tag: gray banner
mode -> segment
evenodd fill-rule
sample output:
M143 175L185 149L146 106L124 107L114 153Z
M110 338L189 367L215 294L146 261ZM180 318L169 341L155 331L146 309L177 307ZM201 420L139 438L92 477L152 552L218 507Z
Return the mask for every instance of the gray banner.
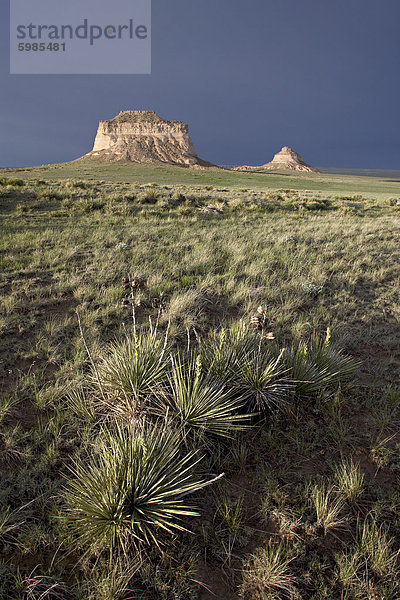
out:
M10 0L10 74L151 74L151 0Z

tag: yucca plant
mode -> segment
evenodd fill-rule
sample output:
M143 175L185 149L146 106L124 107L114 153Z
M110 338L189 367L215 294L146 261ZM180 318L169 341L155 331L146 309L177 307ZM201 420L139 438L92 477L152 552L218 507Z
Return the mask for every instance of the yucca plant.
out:
M201 344L201 356L204 367L210 373L217 379L222 381L230 378L235 364L243 360L248 353L258 349L260 342L260 337L251 332L246 331L242 324L226 329L222 329L216 332L211 332L207 338Z
M298 396L310 395L321 389L325 385L326 371L320 371L313 360L308 347L304 341L300 341L297 345L288 348L284 350L283 357L284 362L287 367L294 385L294 393ZM279 356L279 348L275 353Z
M93 381L99 385L102 401L114 412L126 414L134 414L141 409L149 396L159 390L166 377L168 361L166 354L166 340L163 340L154 332L136 333L121 342L117 341L109 345L93 374Z
M328 326L325 339L315 335L312 336L308 345L311 358L320 373L324 373L325 384L331 383L348 378L352 375L358 366L358 363L351 357L344 354L343 350L339 349L332 344L330 328Z
M287 369L282 360L282 352L277 358L273 358L268 351L262 350L256 350L247 353L233 364L231 368L231 382L233 389L245 400L249 410L260 415L264 415L276 409L281 409L285 406L288 394L292 387L290 382L287 377Z
M65 398L66 405L77 417L83 421L90 423L96 423L97 418L93 401L91 397L91 390L83 387L84 386L78 386L76 387L71 387L67 392Z
M346 379L354 372L358 365L356 361L332 345L330 328L328 328L324 339L314 334L308 342L302 341L284 350L283 359L290 373L290 377L293 381L295 394L299 396L308 396L335 382ZM276 344L272 344L270 348L275 357L282 351Z
M125 430L118 426L114 431L104 428L98 454L91 457L89 463L81 462L74 464L65 492L68 520L79 544L92 551L109 549L111 555L116 548L126 551L132 546L152 543L159 546L163 531L168 533L185 529L179 519L198 514L183 500L187 495L195 492L210 484L217 479L203 478L196 475L196 468L201 458L196 452L183 452L181 445L181 437L179 432L147 427L140 430L132 426Z
M176 417L179 423L185 431L192 429L209 434L228 437L235 431L242 430L248 425L249 416L239 412L244 406L243 400L226 387L223 382L217 382L204 373L200 355L190 354L186 357L179 353L171 359L172 361L172 371L169 381L169 390L165 395L165 399L171 409L171 414Z

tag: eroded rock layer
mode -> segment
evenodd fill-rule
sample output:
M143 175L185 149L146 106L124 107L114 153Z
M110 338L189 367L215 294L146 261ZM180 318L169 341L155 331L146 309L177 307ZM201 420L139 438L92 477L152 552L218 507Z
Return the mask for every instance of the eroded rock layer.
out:
M161 118L153 111L123 111L111 120L100 122L94 144L93 150L79 159L91 159L109 161L130 161L140 163L162 163L190 167L200 167L215 166L198 157L190 137L187 124L177 121L168 121Z
M236 170L288 170L308 172L313 172L317 173L320 172L318 169L307 164L298 153L288 146L285 146L274 156L273 160L263 165L255 167L246 165L241 167L237 167Z

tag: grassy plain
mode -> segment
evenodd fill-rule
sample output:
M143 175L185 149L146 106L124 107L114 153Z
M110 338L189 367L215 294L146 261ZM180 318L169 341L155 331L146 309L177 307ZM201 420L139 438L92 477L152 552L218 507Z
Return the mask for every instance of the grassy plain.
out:
M77 163L2 171L0 188L1 346L0 465L0 594L7 598L64 598L227 599L265 600L287 598L349 600L398 598L399 503L400 439L398 434L400 394L400 183L393 180L328 174L238 173L216 170L197 171L151 166ZM180 418L187 430L185 441L189 451L200 449L204 457L200 472L225 476L193 496L200 517L184 517L182 524L193 533L160 534L161 548L152 542L110 559L99 550L92 555L76 542L68 524L65 477L74 461L85 467L101 452L102 427L111 427L113 409L104 411L104 389L94 391L92 361L101 370L109 342L132 336L133 314L137 327L154 328L156 321L162 340L167 331L172 354L189 346L203 356L203 366L192 364L192 379L208 364L198 340L238 325L249 331L261 305L264 328L255 337L272 332L276 340L262 342L283 350L316 336L324 341L329 326L334 342L361 364L350 379L327 381L305 396L290 392L279 410L269 410L262 420L253 419L249 428L222 439L209 421L200 437L190 435L196 419L184 414L179 366L172 367L170 384L174 390L167 412L175 410L180 398ZM137 286L126 291L123 278L136 281ZM234 385L238 388L237 372L232 374ZM252 389L263 384L257 379Z
M227 187L231 189L247 188L251 190L272 190L285 189L308 190L343 195L360 194L369 198L379 197L381 199L399 195L400 180L392 177L369 177L331 173L316 174L275 171L240 172L215 168L198 170L155 165L144 165L128 163L112 163L78 161L23 169L1 170L5 177L20 177L27 181L38 178L53 181L68 179L82 179L90 181L105 181L109 183L145 184L151 182L159 183L163 185L174 185Z

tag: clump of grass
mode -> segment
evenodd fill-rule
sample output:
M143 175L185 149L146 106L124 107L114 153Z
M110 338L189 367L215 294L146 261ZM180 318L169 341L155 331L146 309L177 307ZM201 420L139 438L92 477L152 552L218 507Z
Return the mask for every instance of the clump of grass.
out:
M197 327L204 321L207 314L215 310L215 296L206 288L187 288L183 292L174 294L171 298L168 309L168 313L165 317L178 324L182 325L186 328Z
M282 539L293 540L299 537L298 532L299 529L303 524L302 518L296 515L288 509L278 508L273 509L272 512L269 511L268 500L261 509L267 521L271 516L272 518L277 532Z
M171 199L173 201L174 205L179 205L183 204L186 200L186 199L185 195L180 192L177 191L172 194Z
M135 600L141 597L138 591L131 582L141 566L141 560L137 559L131 562L123 558L117 558L111 567L108 563L98 574L98 568L93 574L91 588L93 588L93 597L97 600Z
M185 430L192 428L200 432L222 436L229 436L235 431L245 429L249 417L240 413L244 403L243 400L226 387L223 382L216 382L204 373L200 355L190 354L186 360L180 352L170 360L172 360L172 373L169 379L171 393L166 395L166 400L172 411L172 416L176 415L179 423Z
M341 515L345 505L343 498L336 496L332 487L327 487L322 482L311 487L311 499L316 515L316 523L318 527L322 527L325 535L330 530L342 527L346 522L345 518Z
M82 189L86 189L91 186L90 185L89 183L82 181L76 181L72 180L74 181L68 181L65 183L65 187L68 188Z
M347 552L341 555L336 556L336 561L338 569L339 580L345 588L350 588L357 585L359 572L362 562L362 555L356 550Z
M14 395L7 394L0 397L0 426L7 417L12 413L16 406L20 403L20 399Z
M396 564L399 552L393 552L393 543L383 528L378 526L371 514L361 524L360 520L357 525L357 544L360 552L366 556L369 565L371 569L376 575L381 576L398 573Z
M343 462L335 467L335 477L339 493L343 494L348 501L352 503L356 502L361 497L364 487L364 476L358 464L354 464L352 460L345 462Z
M239 545L243 545L243 542L248 539L247 528L245 524L244 496L236 499L230 499L221 488L216 495L217 502L215 515L213 521L213 536L216 554L223 560L223 564L231 565L232 560L235 556L235 548Z
M17 187L21 187L25 186L25 184L24 180L20 179L12 179L2 178L1 181L1 185L8 185Z
M314 299L316 299L323 291L324 287L323 285L319 285L311 281L304 281L301 285L301 289L304 293L306 295Z
M263 600L267 598L275 599L292 598L296 597L295 579L290 570L290 564L292 559L288 559L286 550L283 545L274 546L271 544L264 548L259 548L253 555L247 563L243 571L243 582L240 588L240 597L247 600Z
M221 521L222 525L228 533L237 535L243 526L244 518L244 498L240 497L233 501L229 501L226 496L222 495L217 502L217 509L216 514Z
M12 511L9 506L0 507L0 544L11 544L17 543L17 538L16 533L21 527L23 523L18 517L18 514L23 508Z
M119 427L114 431L103 429L99 451L88 463L84 462L75 463L68 481L65 496L68 521L77 542L89 551L108 550L111 556L119 549L128 552L130 548L152 543L157 547L162 544L163 534L186 530L179 518L198 515L196 511L183 500L187 495L195 492L212 483L215 479L199 477L195 472L200 459L198 452L186 452L181 449L180 433L148 426L141 430L131 427L125 430Z
M155 189L149 188L143 193L139 195L138 194L137 201L141 204L149 204L151 205L156 204L159 198L159 194Z
M36 575L31 574L31 575L23 581L23 596L25 600L68 600L72 597L68 589L64 583L50 576Z
M73 209L78 212L85 214L90 213L96 211L100 211L104 208L105 204L104 200L100 200L92 198L80 198L77 202L73 204Z

